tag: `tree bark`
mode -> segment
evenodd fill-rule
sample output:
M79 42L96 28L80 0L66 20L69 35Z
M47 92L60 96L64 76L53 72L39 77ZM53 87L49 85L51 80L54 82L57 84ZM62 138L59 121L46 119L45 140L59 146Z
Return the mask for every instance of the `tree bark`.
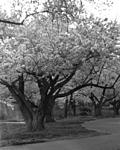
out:
M35 107L30 101L25 99L25 97L22 92L18 91L20 90L15 88L17 87L9 86L8 88L11 93L16 101L17 101L18 107L19 107L25 122L27 127L27 130L32 131L36 131L44 129L44 109L43 111L42 106L40 109L38 113L38 108L35 108Z
M55 122L55 119L54 119L53 109L54 109L55 101L54 97L49 97L49 98L48 97L46 101L49 101L47 103L45 112L46 111L46 115L45 114L46 122ZM46 111L47 110L47 111Z
M75 98L73 101L73 106L72 107L73 111L73 115L76 116L76 107Z
M119 100L117 100L119 101L115 100L109 103L112 105L114 113L114 115L119 115L120 104Z
M94 114L97 118L97 116L101 116L102 114L102 106L98 104L97 103L94 107Z
M68 114L68 98L66 98L64 108L64 117L67 118Z
M40 115L39 113L35 113L33 114L32 125L32 131L39 131L44 129L45 128L44 123L44 115Z
M115 106L113 106L114 113L115 115L119 115L119 108Z
M25 108L22 104L22 108L21 106L20 109L22 113L24 120L26 124L28 132L29 131L39 131L44 129L45 128L44 123L44 118L45 118L43 114L44 113L39 113L37 109L37 111L32 110L34 111L31 112ZM41 111L43 111L42 109Z
M47 124L49 122L55 122L54 115L53 114L53 110L51 110L46 116L46 120Z

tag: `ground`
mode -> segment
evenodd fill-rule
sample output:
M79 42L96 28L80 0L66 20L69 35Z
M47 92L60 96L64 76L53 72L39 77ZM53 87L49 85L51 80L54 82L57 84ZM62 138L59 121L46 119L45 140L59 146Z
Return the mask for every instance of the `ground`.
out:
M1 122L0 125L0 132L1 138L0 142L1 146L14 145L26 144L31 143L41 143L55 140L68 139L79 138L93 136L98 135L100 134L94 131L88 130L81 126L84 121L87 121L93 119L92 117L83 117L77 116L79 117L71 117L67 119L58 120L54 123L50 123L46 124L46 129L42 131L38 132L27 132L25 129L25 125L22 121L21 123L15 122Z
M19 146L15 146L3 147L0 150L37 150L62 150L84 150L120 150L120 118L109 118L107 119L99 119L92 121L87 122L83 124L83 127L90 129L88 130L93 130L101 132L107 134L103 134L99 136L90 137L84 138L70 139L54 141L43 143L35 144L31 144Z

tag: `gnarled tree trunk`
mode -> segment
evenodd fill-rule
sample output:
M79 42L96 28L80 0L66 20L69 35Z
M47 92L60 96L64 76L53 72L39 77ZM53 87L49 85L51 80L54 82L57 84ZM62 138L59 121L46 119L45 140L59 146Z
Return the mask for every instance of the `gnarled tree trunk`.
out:
M38 113L38 109L39 108L34 107L36 106L28 100L26 100L24 94L21 92L14 86L9 86L8 88L11 93L17 102L18 105L22 114L28 130L31 131L36 131L44 129L44 111L43 109L39 109L42 111L39 111L41 113Z
M47 98L48 103L47 101L47 103L45 113L46 111L45 119L46 117L46 122L55 122L53 111L55 103L55 101L54 97L50 96L52 97Z
M39 131L44 129L45 128L44 123L44 115L42 115L37 112L33 114L32 125L32 131Z

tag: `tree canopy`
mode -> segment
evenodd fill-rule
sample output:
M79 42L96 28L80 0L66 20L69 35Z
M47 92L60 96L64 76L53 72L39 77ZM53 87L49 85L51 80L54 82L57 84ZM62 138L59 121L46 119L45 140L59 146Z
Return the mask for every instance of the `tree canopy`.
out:
M55 102L56 98L67 96L85 87L98 88L103 90L114 88L119 79L119 56L115 46L119 34L118 27L116 22L110 22L105 19L101 19L90 16L83 15L84 10L81 2L79 6L73 1L56 0L52 1L47 1L44 5L42 13L37 12L39 4L35 0L35 6L32 8L28 7L28 12L21 22L21 15L23 10L17 10L12 14L12 18L2 19L5 17L4 14L0 21L1 22L0 27L1 31L0 36L0 76L0 83L8 88L10 92L19 105L26 121L32 130L36 130L44 127L44 117L50 114ZM23 8L23 3L19 3L20 7ZM39 123L42 126L39 128ZM70 28L72 24L74 27ZM28 23L25 23L26 19Z

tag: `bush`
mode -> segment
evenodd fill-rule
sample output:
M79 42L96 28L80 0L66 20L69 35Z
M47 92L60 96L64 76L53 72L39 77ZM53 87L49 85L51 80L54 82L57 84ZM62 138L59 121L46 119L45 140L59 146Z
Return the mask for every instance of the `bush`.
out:
M84 107L80 109L80 115L89 115L91 113L91 109L88 107Z
M86 112L91 113L91 109L87 107L83 107L82 109L81 107L81 111L85 111Z
M0 116L0 120L5 120L6 118L2 113Z
M88 112L84 111L80 112L81 117L82 116L86 116L89 115Z

